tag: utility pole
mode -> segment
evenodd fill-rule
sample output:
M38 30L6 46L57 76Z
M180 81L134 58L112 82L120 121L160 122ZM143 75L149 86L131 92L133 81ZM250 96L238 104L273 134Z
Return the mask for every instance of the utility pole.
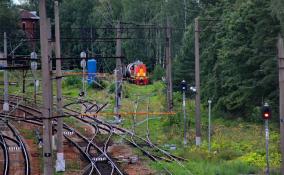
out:
M116 80L116 84L115 101L115 106L116 122L120 122L120 115L119 115L121 104L122 86L122 67L121 58L122 54L121 37L121 25L120 21L119 21L116 26L116 58L116 68L115 72Z
M284 50L283 39L279 34L278 41L278 57L279 75L279 101L280 119L280 146L282 158L281 165L281 175L284 175Z
M59 11L59 4L57 0L55 1L54 2L55 24L55 49L56 59L56 73L57 79L56 77L57 89L57 115L59 116L63 116L64 114L62 107L63 107L62 90L62 81L61 60L57 58L61 58L60 36L60 30ZM61 117L57 119L57 153L56 168L56 172L65 171L65 164L63 146L63 117L62 119Z
M172 63L171 56L172 58L171 51L171 31L169 19L167 17L167 23L166 40L166 72L167 90L167 103L168 111L172 112L173 108L173 96L172 79Z
M196 105L195 110L195 116L196 134L196 146L200 146L201 142L201 127L200 108L200 64L199 45L199 37L200 33L199 20L198 18L195 18L195 84L196 88L195 105Z
M53 174L52 163L52 156L51 143L50 128L51 120L47 119L51 117L51 85L50 64L50 59L48 56L48 38L47 27L46 6L46 2L45 0L41 0L39 1L40 23L40 35L41 55L41 59L42 79L43 103L42 114L43 118L44 116L43 123L43 152L44 170L44 175L48 175Z
M52 75L52 60L49 58L52 58L52 52L54 49L52 39L51 18L47 18L47 26L48 44L48 53L49 67L50 75ZM49 122L49 130L50 134L49 134L51 138L51 146L54 151L56 149L55 142L55 138L53 134L53 126L52 122ZM51 89L50 98L51 107L50 110L50 117L53 117L53 84L52 86L53 82L51 78L50 85L50 91Z
M8 97L9 99L8 94L8 85L9 87L8 78L8 71L6 68L4 71L4 98L3 111L5 112L9 112L9 106ZM4 67L7 67L7 36L5 31L4 33L4 59L5 57L4 63Z

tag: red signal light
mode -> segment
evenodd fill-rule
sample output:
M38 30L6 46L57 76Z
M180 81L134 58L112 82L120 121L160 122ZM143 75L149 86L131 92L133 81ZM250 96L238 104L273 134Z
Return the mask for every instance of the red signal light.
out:
M262 118L266 120L271 118L272 117L271 113L271 109L268 105L266 106L267 105L263 106L262 111Z

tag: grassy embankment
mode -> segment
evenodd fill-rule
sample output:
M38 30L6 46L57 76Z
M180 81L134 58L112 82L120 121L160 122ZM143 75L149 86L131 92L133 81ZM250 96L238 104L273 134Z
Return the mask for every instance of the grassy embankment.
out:
M170 151L175 154L186 158L189 162L183 162L185 168L180 166L175 163L154 163L149 161L149 165L156 170L160 170L166 167L170 171L174 174L184 175L191 174L247 174L251 173L260 174L264 172L266 163L265 158L265 146L263 125L259 123L246 122L241 119L224 119L225 116L219 116L213 115L212 124L212 144L211 152L208 151L207 134L207 110L204 106L202 109L202 144L199 148L194 145L194 102L190 100L187 101L187 115L190 119L190 128L188 132L188 138L189 142L187 146L183 146L183 123L181 113L181 95L175 92L175 111L177 111L177 115L171 116L149 116L151 119L149 123L150 135L152 141L165 149L169 149L165 145L171 144L177 146L176 150ZM148 98L150 102L150 112L156 112L165 111L165 93L164 86L160 81L147 86L138 86L124 83L122 106L122 112L134 112L136 101L138 101L138 112L147 111ZM279 141L279 130L276 123L270 124L270 165L272 169L272 174L277 174L280 164ZM108 83L104 82L106 87L104 90L100 90L88 88L88 98L93 99L100 103L109 101L111 103L106 110L109 112L113 111L114 93L113 95L114 86ZM123 116L124 120L122 126L131 129L132 127L133 115ZM142 136L146 136L146 121L135 128L135 132ZM70 95L77 95L79 91L77 88L64 87L64 93ZM145 120L147 116L136 115L136 124ZM108 120L112 120L113 116L105 116ZM145 157L141 156L141 158L147 160Z

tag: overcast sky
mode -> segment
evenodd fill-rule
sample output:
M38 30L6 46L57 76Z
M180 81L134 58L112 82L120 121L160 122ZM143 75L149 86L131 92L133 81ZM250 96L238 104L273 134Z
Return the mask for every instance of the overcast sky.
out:
M27 0L14 0L12 1L16 4L20 4L26 1Z

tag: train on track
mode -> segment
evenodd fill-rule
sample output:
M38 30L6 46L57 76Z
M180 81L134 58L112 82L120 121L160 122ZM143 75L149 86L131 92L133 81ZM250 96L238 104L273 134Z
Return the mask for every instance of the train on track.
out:
M145 85L149 84L149 78L147 76L147 69L146 65L142 62L139 60L129 64L128 65L126 68L125 75L129 82L133 83L137 85Z

